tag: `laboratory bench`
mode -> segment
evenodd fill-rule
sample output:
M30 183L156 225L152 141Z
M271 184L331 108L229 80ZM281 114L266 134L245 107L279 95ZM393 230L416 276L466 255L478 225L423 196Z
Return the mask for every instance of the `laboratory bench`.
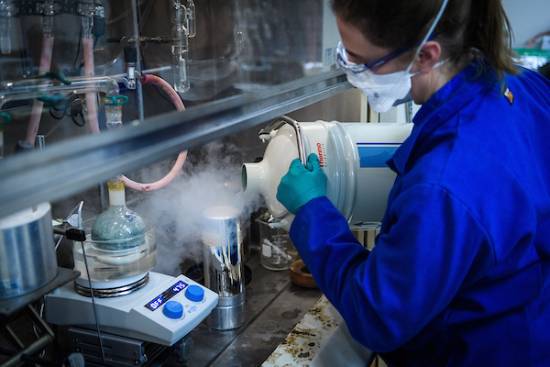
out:
M252 277L246 288L246 321L241 328L231 331L217 331L209 329L204 322L187 336L178 347L172 350L162 366L255 366L261 365L286 338L292 330L321 297L321 292L316 289L308 289L297 287L291 283L288 271L274 271L268 270L261 266L258 254L253 252L246 264L251 270Z
M246 287L246 304L245 321L242 327L229 331L217 331L210 328L203 322L173 347L163 351L159 350L147 354L149 361L146 365L155 367L196 366L259 366L268 367L291 366L366 366L371 357L370 353L351 338L340 316L318 289L301 288L291 283L288 271L274 271L266 269L261 265L258 251L251 251L245 263L250 275L250 280ZM47 359L61 361L72 351L67 350L70 344L63 332L63 328L56 328L57 340L46 352ZM32 334L33 329L25 325L18 325L23 329Z
M245 367L252 366L273 367L294 366L298 367L315 366L369 366L374 354L352 339L340 315L318 289L301 288L291 283L288 271L270 271L260 265L259 254L254 253L245 264L251 269L252 277L246 289L246 322L241 328L231 331L217 331L210 329L204 322L187 336L177 348L171 349L159 365L168 367L183 366L216 366Z

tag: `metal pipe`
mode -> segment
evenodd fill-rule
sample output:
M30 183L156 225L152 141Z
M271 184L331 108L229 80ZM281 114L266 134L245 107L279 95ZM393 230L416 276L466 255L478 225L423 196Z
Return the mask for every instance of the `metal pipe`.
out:
M50 335L45 335L40 338L24 349L19 352L14 356L2 364L0 367L11 367L18 366L22 361L25 355L31 355L36 353L42 350L48 345L53 342L54 338Z
M306 165L307 161L307 160L304 143L303 140L303 135L301 131L301 127L297 121L287 116L282 116L280 119L285 122L291 126L292 126L295 131L296 135L297 143L299 158L302 163L302 164Z
M24 344L22 342L9 325L6 325L5 328L9 335L19 348L24 348Z
M0 367L11 367L19 365L23 360L26 355L32 355L44 349L48 345L54 341L55 335L53 331L49 326L39 315L32 305L28 305L27 308L29 309L31 314L44 330L47 333L35 341L30 345L20 351L10 359L3 363Z
M273 121L269 126L261 130L258 134L261 140L265 140L269 138L272 132L279 129L285 124L290 125L294 130L296 134L298 154L300 160L302 164L306 165L307 161L303 139L303 133L302 135L300 124L295 120L287 116L283 116Z
M54 338L55 334L48 324L45 322L32 305L28 305L27 307L28 307L35 319L45 331L48 334Z

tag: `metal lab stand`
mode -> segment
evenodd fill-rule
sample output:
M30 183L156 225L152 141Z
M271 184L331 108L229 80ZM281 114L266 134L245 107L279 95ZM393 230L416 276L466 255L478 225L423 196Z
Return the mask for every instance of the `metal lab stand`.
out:
M3 345L0 349L0 355L8 356L8 359L1 363L0 367L5 367L18 366L24 361L35 360L32 355L42 350L54 340L55 334L46 322L42 318L31 304L54 289L76 279L80 273L69 269L59 268L56 278L46 285L28 294L22 296L9 298L5 300L0 301L0 319L1 323L6 325L3 328L2 333L18 347L15 350L7 348ZM29 345L25 345L14 330L10 327L9 322L21 314L24 314L32 319L33 323L39 326L43 333L43 335L39 337Z

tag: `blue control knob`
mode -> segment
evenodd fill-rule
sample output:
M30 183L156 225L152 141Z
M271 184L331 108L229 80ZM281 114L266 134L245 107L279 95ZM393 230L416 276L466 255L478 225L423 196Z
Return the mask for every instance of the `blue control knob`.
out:
M190 300L194 302L199 302L203 300L204 298L204 289L201 287L197 285L190 285L187 289L185 293L185 296Z
M164 305L163 310L163 314L167 317L171 319L178 319L182 317L183 315L183 306L181 303L174 301L169 301Z

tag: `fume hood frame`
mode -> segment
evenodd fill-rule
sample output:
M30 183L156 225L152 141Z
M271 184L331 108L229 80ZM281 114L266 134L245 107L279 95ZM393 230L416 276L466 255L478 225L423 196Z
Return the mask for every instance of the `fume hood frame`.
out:
M266 122L277 117L326 99L351 88L342 71L333 70L287 83L267 88L254 94L250 93L224 99L202 106L195 107L183 112L174 112L152 117L142 122L136 121L123 128L101 134L90 135L59 143L38 152L25 152L0 161L0 217L44 201L53 201L63 199L102 182L124 171L134 170L168 157L185 149L189 149Z

